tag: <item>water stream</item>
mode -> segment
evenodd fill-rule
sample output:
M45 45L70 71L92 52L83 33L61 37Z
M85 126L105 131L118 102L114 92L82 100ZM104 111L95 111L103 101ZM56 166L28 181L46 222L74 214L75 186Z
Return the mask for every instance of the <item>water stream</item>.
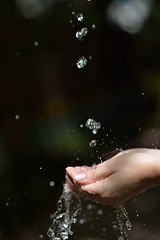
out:
M79 197L78 199L70 189L67 184L65 184L63 190L62 194L57 204L57 210L54 214L53 216L53 220L52 224L49 228L47 234L49 236L50 240L66 240L70 237L68 236L73 234L73 232L71 229L73 223L76 223L77 219L76 220L77 215L80 211L81 207L81 201Z

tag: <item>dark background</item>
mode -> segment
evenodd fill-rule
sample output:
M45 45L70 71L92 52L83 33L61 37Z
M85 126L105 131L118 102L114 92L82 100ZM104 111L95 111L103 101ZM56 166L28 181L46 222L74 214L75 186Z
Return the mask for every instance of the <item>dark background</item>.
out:
M136 147L160 148L160 36L159 32L160 22L160 1L155 1L150 12L141 29L135 33L127 32L106 17L106 11L114 1L75 0L69 1L50 1L0 0L0 6L0 239L11 240L25 240L48 239L46 232L51 223L50 215L56 211L56 204L61 194L65 177L65 167L99 162L103 154L113 154L118 148L126 149ZM130 201L126 205L133 227L131 234L131 239L160 239L159 230L160 192L159 188L155 188ZM110 207L93 204L90 220L80 221L74 226L75 233L71 239L86 239L90 240L117 239L112 228L112 217L114 220L114 210ZM101 128L97 135L94 135L84 126L88 118L92 118L101 123ZM75 36L76 31L83 27L88 27L88 34L83 41L79 42ZM88 58L87 66L82 69L77 69L76 62L82 55ZM85 203L81 218L88 219L88 212L87 207L89 203ZM84 14L84 22L78 22L73 12ZM89 142L94 138L99 142L94 149L89 147ZM99 209L103 210L103 214L97 214ZM50 186L50 181L54 181L54 186ZM96 28L92 29L94 23ZM83 129L79 126L83 124Z

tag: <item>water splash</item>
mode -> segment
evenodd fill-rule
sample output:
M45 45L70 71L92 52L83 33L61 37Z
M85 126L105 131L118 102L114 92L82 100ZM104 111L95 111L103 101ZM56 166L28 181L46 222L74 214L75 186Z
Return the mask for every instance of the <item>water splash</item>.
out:
M53 216L53 220L52 224L49 228L47 234L49 236L50 240L66 240L70 237L68 236L73 234L73 232L71 229L73 223L76 223L76 217L79 212L81 207L81 203L80 201L69 188L66 183L64 186L64 188L62 194L57 204L57 210L54 214Z
M65 183L64 188L62 194L57 204L57 211L52 215L53 220L52 224L49 228L47 234L50 239L51 240L66 240L70 237L68 236L73 234L73 232L71 228L73 224L77 222L77 215L80 213L82 200L81 198L77 198L75 194L73 193L71 188L66 184ZM116 208L116 219L113 223L113 228L119 232L117 238L117 240L129 240L127 232L131 230L132 226L128 216L128 212L126 211L125 207L121 205ZM85 219L84 219L80 218L80 224L82 224L89 220ZM88 204L87 209L87 210L91 210L93 208L92 204ZM98 210L97 213L99 215L103 214L103 210Z

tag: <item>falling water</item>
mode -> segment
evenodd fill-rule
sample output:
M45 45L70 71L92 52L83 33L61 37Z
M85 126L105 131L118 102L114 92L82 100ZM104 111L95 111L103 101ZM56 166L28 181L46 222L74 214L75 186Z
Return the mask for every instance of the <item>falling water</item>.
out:
M54 214L53 216L53 220L52 224L49 228L47 234L50 239L51 240L66 240L70 237L68 236L73 234L73 232L71 228L72 224L76 223L77 219L77 215L80 211L81 207L81 199L76 197L75 195L67 184L65 184L63 190L62 194L57 204L57 210ZM113 228L119 231L120 236L118 236L117 240L128 240L127 230L128 231L132 230L131 229L131 224L129 219L128 214L124 206L119 206L116 210L116 220L113 224ZM98 130L101 128L101 124L93 119L89 118L87 121L85 126L91 130L93 134L97 134ZM84 27L77 31L76 34L76 38L81 41L86 36L88 32L88 28ZM87 58L83 56L78 60L77 60L76 64L79 69L84 68L87 64ZM83 13L79 13L75 15L75 11L71 14L76 16L77 21L82 23L84 19ZM94 139L89 143L90 147L94 147L97 145L97 141ZM93 30L97 27L93 24L91 28ZM81 127L83 126L82 124Z
M70 237L68 236L73 234L72 228L72 224L76 223L77 221L77 216L80 212L81 208L81 199L76 197L74 193L70 190L66 184L65 183L64 188L62 194L57 204L57 210L54 214L53 216L53 220L52 224L49 228L47 234L50 239L51 240L66 240ZM127 232L131 230L131 223L129 219L128 214L124 206L120 205L122 206L117 207L116 210L116 218L114 222L113 223L113 229L118 231L118 233L117 240L129 240Z
M128 237L127 231L130 231L132 227L128 214L128 213L124 206L121 205L116 208L116 220L117 221L113 222L113 227L114 229L119 231L120 236L118 236L118 240L126 240L130 239Z
M71 229L73 223L76 223L76 217L79 212L81 207L81 203L79 198L77 198L67 185L65 183L62 194L57 204L57 210L54 214L53 216L53 220L52 224L49 228L47 234L49 236L50 240L66 240L70 237L68 236L73 234L73 232Z

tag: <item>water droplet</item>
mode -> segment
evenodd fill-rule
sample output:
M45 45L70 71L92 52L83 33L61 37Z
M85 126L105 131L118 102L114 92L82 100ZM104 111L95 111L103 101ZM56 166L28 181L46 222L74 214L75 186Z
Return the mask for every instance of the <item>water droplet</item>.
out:
M103 214L103 210L101 209L100 208L97 212L98 215L102 215Z
M37 41L35 41L34 44L35 47L38 47L39 46L39 42Z
M88 210L90 210L94 207L93 206L92 204L88 204L87 207Z
M126 224L126 228L128 229L129 232L131 230L132 226L130 222L130 221L127 220L125 226Z
M98 129L102 128L101 127L101 125L98 121L97 123L94 119L91 119L89 118L86 123L86 127L90 129L91 129L93 134L97 134Z
M94 30L96 29L96 25L94 24L92 24L92 28L91 26L92 30Z
M114 225L112 226L114 230L117 230L117 225Z
M19 57L20 56L20 52L16 52L16 56Z
M122 236L118 236L118 240L124 240L124 237Z
M76 16L77 20L81 22L83 21L83 14L82 13L78 13Z
M18 115L19 114L15 115L15 119L17 120L21 117Z
M85 219L80 219L79 222L80 224L84 224L85 223Z
M54 181L50 181L49 185L52 187L56 184L55 183Z
M92 132L93 134L97 134L97 130L95 129L93 129Z
M92 140L89 145L91 147L95 147L97 144L96 140Z
M77 62L77 67L80 69L85 67L87 63L87 60L84 56L80 58Z
M83 38L87 35L88 31L89 30L85 27L86 28L83 28L79 31L76 32L76 39L77 37L79 41L83 40Z

